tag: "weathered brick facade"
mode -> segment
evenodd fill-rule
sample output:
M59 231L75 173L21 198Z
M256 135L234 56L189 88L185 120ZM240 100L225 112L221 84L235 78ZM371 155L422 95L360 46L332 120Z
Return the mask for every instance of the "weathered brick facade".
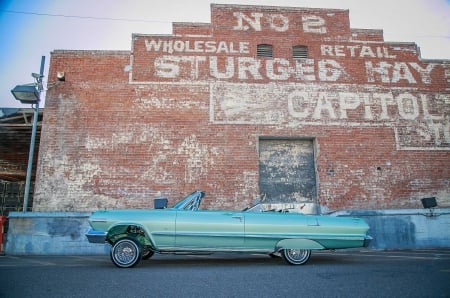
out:
M222 5L211 5L211 23L173 23L173 35L133 35L131 51L73 51L57 50L52 53L39 157L33 211L82 211L107 208L151 207L155 197L168 197L171 203L196 188L207 191L205 205L216 208L239 209L246 207L262 192L262 200L292 202L316 202L329 209L373 209L418 208L422 197L436 196L440 207L450 207L450 61L423 60L415 43L384 42L382 30L351 29L348 10ZM65 82L57 82L56 72L65 72ZM301 56L293 57L299 45Z

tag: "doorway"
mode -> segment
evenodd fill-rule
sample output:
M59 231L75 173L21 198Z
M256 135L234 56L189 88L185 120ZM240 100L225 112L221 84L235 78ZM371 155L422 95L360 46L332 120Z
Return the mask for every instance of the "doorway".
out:
M316 203L317 199L317 192L315 164L314 151L314 140L310 139L271 139L261 138L259 141L259 186L261 198L261 202L268 203L297 203L301 202Z

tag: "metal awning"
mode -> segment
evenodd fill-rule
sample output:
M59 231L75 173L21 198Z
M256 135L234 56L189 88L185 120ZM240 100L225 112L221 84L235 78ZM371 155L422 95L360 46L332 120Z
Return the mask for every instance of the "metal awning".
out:
M0 180L13 181L25 181L30 143L32 130L34 111L32 108L0 108ZM35 176L37 157L39 151L41 127L42 123L43 109L39 109L38 124L36 134L35 153L33 169L33 176Z

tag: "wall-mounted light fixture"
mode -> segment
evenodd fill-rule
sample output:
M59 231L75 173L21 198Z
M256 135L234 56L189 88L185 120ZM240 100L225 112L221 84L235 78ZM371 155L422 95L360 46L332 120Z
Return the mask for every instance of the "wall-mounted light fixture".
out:
M24 104L36 104L40 99L40 93L36 87L36 84L32 83L30 84L22 85L18 85L11 90L11 92L15 99L19 101Z
M424 209L425 208L432 208L437 206L437 202L435 197L428 197L426 198L422 198L421 201Z
M429 217L433 217L435 216L434 212L432 208L437 207L437 204L436 197L428 197L426 198L422 198L421 200L423 207L424 208L429 210L429 214L425 214L425 216Z
M58 71L57 74L57 80L60 81L65 81L65 73L60 71Z

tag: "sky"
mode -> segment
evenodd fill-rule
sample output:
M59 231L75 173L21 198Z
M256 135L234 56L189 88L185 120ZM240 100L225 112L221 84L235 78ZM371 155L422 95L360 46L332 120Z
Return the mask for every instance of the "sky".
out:
M385 41L402 42L416 42L421 50L422 58L431 59L450 59L450 0L279 0L275 1L263 0L190 0L129 0L125 1L105 0L0 0L0 108L11 107L30 107L15 100L10 92L15 85L33 83L32 73L39 73L42 55L46 60L44 76L46 76L50 60L50 53L55 49L78 50L131 50L131 38L133 33L154 34L171 34L172 22L193 22L210 23L210 3L225 4L260 5L296 7L350 9L350 24L352 28L372 29L383 29ZM44 102L45 90L40 98Z

